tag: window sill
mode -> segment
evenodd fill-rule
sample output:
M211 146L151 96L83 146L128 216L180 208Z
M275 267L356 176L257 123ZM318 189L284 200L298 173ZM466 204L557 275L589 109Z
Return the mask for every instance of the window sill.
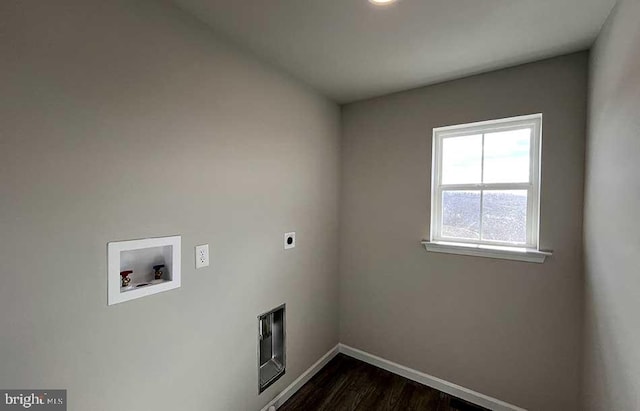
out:
M552 255L552 252L521 248L497 247L493 246L469 244L444 242L439 242L421 241L427 251L432 252L445 253L481 257L521 261L533 263L543 263L547 257Z

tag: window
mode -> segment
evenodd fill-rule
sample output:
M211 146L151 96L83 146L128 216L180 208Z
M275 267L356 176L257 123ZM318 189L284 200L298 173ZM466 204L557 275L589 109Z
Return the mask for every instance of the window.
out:
M485 246L511 250L538 250L541 137L542 114L433 129L431 243L453 243L470 246Z

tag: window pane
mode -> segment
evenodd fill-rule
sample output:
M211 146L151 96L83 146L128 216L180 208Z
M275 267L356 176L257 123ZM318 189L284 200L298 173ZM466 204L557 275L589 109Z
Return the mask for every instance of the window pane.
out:
M484 183L516 183L529 181L529 162L531 130L529 127L525 129L513 130L501 132L489 133L485 134L484 149Z
M467 136L443 138L442 143L442 184L460 184L481 183L481 177L482 137L482 135L471 135Z
M443 191L442 205L443 209L442 216L442 236L454 239L463 239L478 240L480 237L479 233L480 227L480 191Z
M483 191L482 228L482 240L488 240L526 244L527 190L502 190L500 191Z

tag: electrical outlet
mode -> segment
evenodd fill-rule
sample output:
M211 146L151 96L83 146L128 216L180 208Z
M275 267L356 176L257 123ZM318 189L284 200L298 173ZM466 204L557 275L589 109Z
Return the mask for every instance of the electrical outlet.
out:
M195 263L196 269L207 267L209 266L209 247L208 243L203 245L199 245L195 247Z
M294 232L284 233L284 248L285 250L295 248L296 243L295 242L295 237L296 233Z

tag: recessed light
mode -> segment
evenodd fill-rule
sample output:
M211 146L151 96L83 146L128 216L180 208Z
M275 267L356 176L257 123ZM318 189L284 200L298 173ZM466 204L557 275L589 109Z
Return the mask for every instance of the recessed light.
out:
M387 5L395 2L398 0L369 0L369 2L375 5Z

